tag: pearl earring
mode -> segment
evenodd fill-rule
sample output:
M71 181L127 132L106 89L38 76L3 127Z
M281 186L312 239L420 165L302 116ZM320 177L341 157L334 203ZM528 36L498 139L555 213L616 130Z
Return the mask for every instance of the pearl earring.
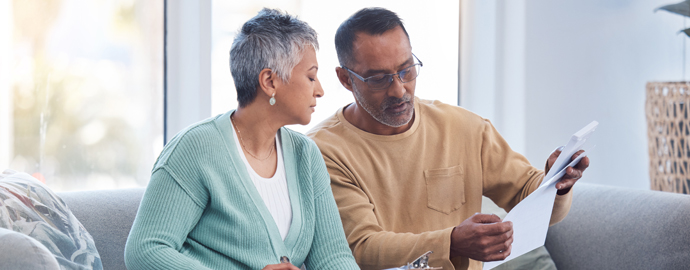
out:
M273 93L271 98L269 99L269 103L272 107L276 102L275 95L275 93Z

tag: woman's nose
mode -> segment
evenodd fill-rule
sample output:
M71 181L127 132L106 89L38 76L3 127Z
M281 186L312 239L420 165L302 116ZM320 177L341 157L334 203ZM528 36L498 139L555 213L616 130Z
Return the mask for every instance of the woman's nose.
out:
M314 96L318 98L322 97L324 95L324 91L317 77L316 82L316 83L314 91Z

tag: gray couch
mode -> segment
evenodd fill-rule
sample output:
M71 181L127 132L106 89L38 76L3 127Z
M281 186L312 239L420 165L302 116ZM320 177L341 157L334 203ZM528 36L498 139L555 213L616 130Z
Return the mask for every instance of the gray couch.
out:
M575 186L573 204L569 215L560 223L550 228L547 236L546 245L559 270L578 269L690 269L690 195L685 195L611 187L581 183ZM73 192L58 193L93 237L105 269L125 269L123 254L125 243L143 193L145 189Z
M551 227L548 232L545 246L549 251L559 270L582 269L690 269L690 195L685 195L654 191L637 190L579 183L575 185L573 203L569 214L563 221Z
M145 189L143 188L131 189L94 191L63 192L58 194L68 206L77 219L78 219L94 239L95 244L101 258L104 270L111 270L126 269L124 261L124 249L127 237L135 217L142 197Z

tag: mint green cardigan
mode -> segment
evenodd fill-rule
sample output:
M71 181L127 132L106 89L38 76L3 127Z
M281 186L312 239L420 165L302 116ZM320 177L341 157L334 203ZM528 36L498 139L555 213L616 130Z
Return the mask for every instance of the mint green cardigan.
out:
M166 146L157 160L126 244L125 259L127 269L261 269L270 264L278 264L281 256L287 256L291 263L299 267L304 263L310 270L333 269L359 269L348 247L336 205L330 187L330 180L321 154L315 143L303 135L286 128L280 128L284 161L293 216L288 235L282 241L278 228L253 183L235 145L233 128L230 119L231 111L190 126L177 134Z

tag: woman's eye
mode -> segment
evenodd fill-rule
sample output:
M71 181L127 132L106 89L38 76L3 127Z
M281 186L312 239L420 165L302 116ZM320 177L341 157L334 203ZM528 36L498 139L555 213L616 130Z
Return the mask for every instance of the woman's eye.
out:
M314 82L316 80L313 78L309 78L310 81Z

